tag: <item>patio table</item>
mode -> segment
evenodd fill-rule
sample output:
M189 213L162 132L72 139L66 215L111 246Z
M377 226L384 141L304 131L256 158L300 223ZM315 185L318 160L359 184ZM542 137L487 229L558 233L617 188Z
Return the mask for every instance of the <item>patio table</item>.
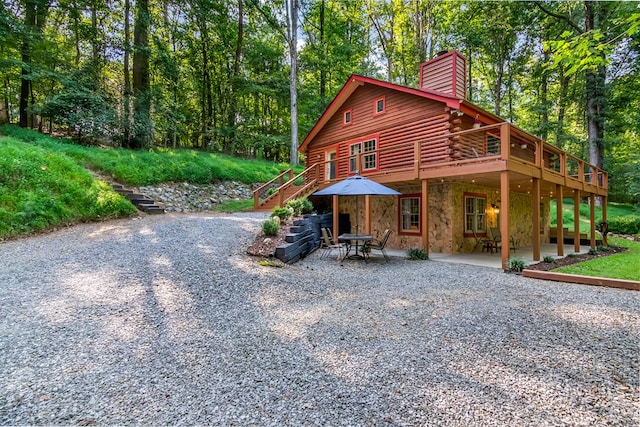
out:
M338 236L338 242L347 242L347 248L346 253L343 259L347 258L350 259L367 259L361 250L359 255L358 250L359 246L363 246L367 242L371 242L373 239L373 235L361 234L356 234L346 233ZM355 254L349 256L352 246L355 246ZM352 244L353 241L356 244ZM362 245L359 243L362 242Z

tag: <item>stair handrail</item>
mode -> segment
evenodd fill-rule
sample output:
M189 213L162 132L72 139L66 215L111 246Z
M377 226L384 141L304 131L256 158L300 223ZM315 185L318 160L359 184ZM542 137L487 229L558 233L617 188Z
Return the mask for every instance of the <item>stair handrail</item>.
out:
M293 177L293 170L290 168L283 171L277 176L271 180L264 184L259 187L253 191L254 197L254 208L258 208L260 204L259 196L261 191L271 186L274 182L278 181L280 187L284 181L283 177L287 174L289 175L289 183ZM264 198L263 203L274 197L278 193L276 192Z
M262 203L259 202L259 198L256 196L256 192L273 182L277 179L277 177L268 183L262 186L258 189L254 191L254 208L258 208L260 205L265 203L277 195L278 197L278 205L283 206L286 201L291 199L294 197L289 197L285 202L284 197L284 194L287 189L295 184L295 181L306 174L311 170L314 169L318 170L318 163L308 167L298 174L293 177L291 168L287 171L291 171L289 180L279 186L277 192L264 199ZM304 183L303 188L295 192L294 195L297 195L304 191L317 182L317 178L313 178L310 182Z
M308 172L312 169L317 168L316 163L315 165L310 166L305 169L299 174L294 176L288 181L282 185L278 189L278 205L282 207L286 201L293 199L295 197L289 197L285 202L284 198L284 194L285 190L294 185L296 180L301 177L302 177ZM300 193L300 190L293 194L296 195ZM304 179L303 182L304 185Z

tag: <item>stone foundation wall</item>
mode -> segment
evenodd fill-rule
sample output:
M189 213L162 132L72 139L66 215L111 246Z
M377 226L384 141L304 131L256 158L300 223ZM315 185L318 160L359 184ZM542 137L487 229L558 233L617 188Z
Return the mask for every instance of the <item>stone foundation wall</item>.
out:
M474 237L464 237L464 193L473 193L486 195L487 217L487 230L491 227L499 227L500 213L496 215L490 207L493 203L502 209L499 190L479 186L454 183L429 183L429 251L437 253L454 253L471 252L476 244ZM371 216L370 233L380 237L387 227L393 230L388 243L388 248L405 249L422 246L422 236L398 235L399 221L398 197L371 196ZM530 245L532 240L532 227L531 196L517 193L510 193L510 231L519 247ZM352 232L356 233L356 219L354 215L356 208L356 196L340 196L339 201L339 212L349 214L351 218ZM545 233L541 237L541 242L549 242L549 201L547 197L541 201L543 209L541 221ZM364 233L366 229L365 220L365 195L357 198L359 232ZM421 194L420 184L396 188L404 194ZM492 237L488 230L488 237Z

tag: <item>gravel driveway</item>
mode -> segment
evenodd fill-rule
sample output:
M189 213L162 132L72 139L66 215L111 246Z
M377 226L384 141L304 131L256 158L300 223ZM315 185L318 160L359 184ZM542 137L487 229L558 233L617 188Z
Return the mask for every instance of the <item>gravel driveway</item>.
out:
M78 425L323 425L348 426L431 425L462 426L599 425L640 426L640 292L547 282L506 274L495 269L393 258L391 263L350 261L341 266L335 259L320 259L317 252L299 263L285 268L262 267L243 253L253 239L263 217L255 214L221 215L167 215L76 226L49 234L0 244L0 425L51 424Z

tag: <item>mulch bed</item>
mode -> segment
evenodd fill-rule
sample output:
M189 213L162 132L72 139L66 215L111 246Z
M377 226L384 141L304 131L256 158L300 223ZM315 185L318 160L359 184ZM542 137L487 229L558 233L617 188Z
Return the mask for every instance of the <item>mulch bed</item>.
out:
M553 262L544 262L544 261L525 267L529 270L548 271L558 268L590 260L596 258L605 257L626 251L629 248L610 246L607 251L599 251L595 254L589 254L589 253L572 256L566 256L563 258L554 260Z

